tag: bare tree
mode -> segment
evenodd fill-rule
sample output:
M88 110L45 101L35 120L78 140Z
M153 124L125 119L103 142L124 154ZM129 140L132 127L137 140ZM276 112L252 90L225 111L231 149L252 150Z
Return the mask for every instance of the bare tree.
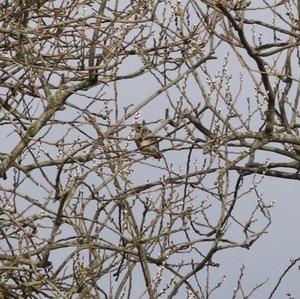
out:
M72 0L2 0L0 4L0 24L1 140L0 171L1 209L0 244L1 276L0 289L2 298L213 298L215 292L223 287L223 282L213 278L214 269L220 266L215 254L234 248L250 248L270 227L272 203L262 197L259 188L266 176L300 180L299 85L300 2L293 0L254 1L146 0ZM250 293L244 291L243 275L246 269L242 267L237 286L227 298L250 298L263 283L254 286ZM297 263L298 258L287 268L270 294L270 299L275 294L285 274ZM241 216L240 211L244 197L252 199Z

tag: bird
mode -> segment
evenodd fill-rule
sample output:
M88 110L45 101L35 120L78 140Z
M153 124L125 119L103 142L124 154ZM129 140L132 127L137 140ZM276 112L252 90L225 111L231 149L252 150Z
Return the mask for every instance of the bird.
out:
M151 136L152 133L151 130L146 127L145 123L141 124L135 124L131 127L133 127L135 131L135 135L134 136L137 147L145 156L152 156L153 158L158 159L158 160L162 158L162 154L159 150L159 143L156 136Z

